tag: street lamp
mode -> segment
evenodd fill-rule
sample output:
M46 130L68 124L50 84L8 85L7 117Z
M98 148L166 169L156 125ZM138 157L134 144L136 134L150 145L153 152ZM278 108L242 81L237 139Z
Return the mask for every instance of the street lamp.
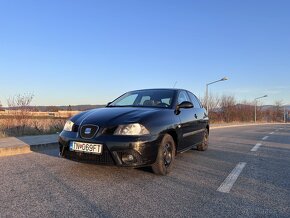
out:
M257 108L257 100L263 98L268 97L268 95L263 95L265 96L258 97L254 99L255 101L255 119L254 120L256 124L256 122Z
M284 114L283 119L284 117L284 123L286 123L286 109L284 105Z
M289 117L288 112L288 108L287 107L289 106L285 105L284 106L284 123L286 123L288 121Z
M228 78L227 77L223 77L222 79L212 82L206 84L206 109L208 114L209 114L208 105L209 107L208 96L208 86L214 83L215 83L228 80Z

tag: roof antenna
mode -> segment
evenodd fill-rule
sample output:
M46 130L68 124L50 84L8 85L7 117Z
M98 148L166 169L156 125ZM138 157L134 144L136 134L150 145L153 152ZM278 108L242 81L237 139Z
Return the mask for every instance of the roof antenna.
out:
M176 80L173 86L174 89L175 87L177 83L177 82Z

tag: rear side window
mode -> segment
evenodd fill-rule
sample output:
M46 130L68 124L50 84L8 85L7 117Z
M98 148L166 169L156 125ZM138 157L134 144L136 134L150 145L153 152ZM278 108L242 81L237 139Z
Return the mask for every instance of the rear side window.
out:
M201 106L200 102L195 95L190 92L188 92L188 94L190 97L191 101L194 106L194 108L201 108Z

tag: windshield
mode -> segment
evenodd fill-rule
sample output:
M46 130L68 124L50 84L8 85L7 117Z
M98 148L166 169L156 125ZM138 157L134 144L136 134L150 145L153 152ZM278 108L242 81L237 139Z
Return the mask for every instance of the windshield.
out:
M152 107L167 108L171 108L173 100L174 94L174 90L139 90L141 91L137 91L129 92L123 95L108 105L110 107Z

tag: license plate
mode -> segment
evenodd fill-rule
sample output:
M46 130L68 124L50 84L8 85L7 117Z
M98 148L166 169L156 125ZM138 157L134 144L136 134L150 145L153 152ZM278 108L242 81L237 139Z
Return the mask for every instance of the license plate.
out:
M102 146L103 148L102 144L97 144L81 142L76 142L72 141L74 142L70 142L70 150L73 151L79 151L87 153L100 154L102 153Z

